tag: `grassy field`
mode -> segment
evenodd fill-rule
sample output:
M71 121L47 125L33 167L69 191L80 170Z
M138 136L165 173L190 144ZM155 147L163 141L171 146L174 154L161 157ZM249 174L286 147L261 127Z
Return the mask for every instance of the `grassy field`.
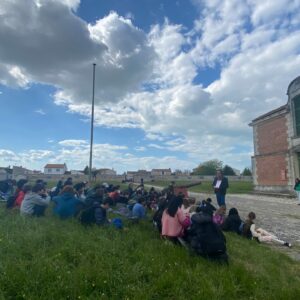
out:
M244 181L245 182L231 181L233 182L229 182L229 187L227 191L228 193L237 194L245 193L249 193L253 191L253 183ZM204 181L200 184L202 185L195 186L190 188L189 191L195 192L206 193L212 193L213 191L212 186L212 182ZM148 184L150 185L163 186L167 186L171 183L168 181L155 181ZM192 182L184 181L176 181L176 185L184 185L189 184ZM144 183L147 184L149 183Z
M229 234L227 236L228 253L230 257L229 266L217 264L196 256L192 256L183 248L162 241L148 220L139 224L127 224L127 230L118 231L113 228L84 228L75 220L61 221L50 215L39 219L20 217L16 211L8 212L1 205L0 210L0 299L197 299L300 299L300 264L266 246Z

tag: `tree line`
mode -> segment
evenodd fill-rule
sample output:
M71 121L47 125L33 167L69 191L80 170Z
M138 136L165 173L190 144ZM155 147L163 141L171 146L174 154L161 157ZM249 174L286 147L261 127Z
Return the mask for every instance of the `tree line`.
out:
M193 170L192 175L215 175L217 169L218 170L222 170L224 175L229 176L233 176L237 175L232 167L228 165L227 164L223 165L223 162L217 159L211 159L213 160L206 161L200 164L194 169ZM246 167L242 172L241 175L244 176L252 176L252 173L250 168Z

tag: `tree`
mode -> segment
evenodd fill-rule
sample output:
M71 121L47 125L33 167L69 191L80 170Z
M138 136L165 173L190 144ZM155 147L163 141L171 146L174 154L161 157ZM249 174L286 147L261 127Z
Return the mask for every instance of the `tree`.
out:
M202 163L197 167L194 169L193 170L193 175L215 175L217 169L222 169L223 163L223 162L217 159L213 159Z
M244 176L252 176L252 174L251 169L246 167L243 171L242 174Z
M227 176L234 176L236 175L233 169L233 168L228 165L225 165L223 169L223 174Z
M83 172L85 175L89 175L89 168L90 167L86 166L83 171Z

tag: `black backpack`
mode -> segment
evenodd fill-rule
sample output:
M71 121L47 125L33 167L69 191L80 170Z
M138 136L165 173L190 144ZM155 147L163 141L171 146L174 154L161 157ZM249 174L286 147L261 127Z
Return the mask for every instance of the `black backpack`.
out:
M79 215L79 221L84 225L89 225L94 224L96 223L95 214L95 207L92 205L82 210Z
M226 239L223 233L219 227L210 220L199 223L193 223L189 235L188 239L190 243L190 246L195 253L202 256L215 260L218 260L227 263L228 257L226 251L227 251L226 244ZM204 217L207 218L207 216Z
M13 196L9 196L6 202L6 208L9 209L14 207L14 204L17 197L14 195Z
M162 231L162 217L164 210L165 209L158 209L153 216L153 223L157 228L160 234Z

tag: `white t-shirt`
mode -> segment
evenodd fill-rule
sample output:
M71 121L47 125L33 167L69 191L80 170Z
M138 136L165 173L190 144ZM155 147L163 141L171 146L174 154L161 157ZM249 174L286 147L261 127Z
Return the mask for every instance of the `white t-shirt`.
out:
M217 180L215 186L215 188L219 188L221 184L222 180Z

